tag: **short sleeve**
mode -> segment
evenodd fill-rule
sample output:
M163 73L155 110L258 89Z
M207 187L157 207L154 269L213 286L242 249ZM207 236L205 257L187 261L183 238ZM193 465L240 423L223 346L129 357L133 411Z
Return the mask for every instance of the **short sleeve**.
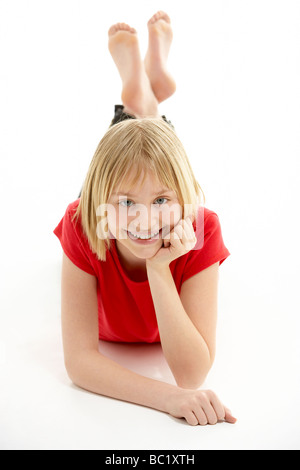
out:
M187 254L187 259L184 270L182 279L182 283L199 272L218 262L220 266L230 254L224 243L219 218L217 214L211 211L210 210L208 216L203 218L204 222L200 225L196 231L197 240L198 240L196 247Z
M69 205L64 216L53 232L59 239L64 252L71 261L79 268L89 274L96 276L96 274L92 264L91 256L92 252L89 248L87 240L85 240L82 230L79 226L78 222L72 220L72 216L74 215L74 210L72 210L72 205Z

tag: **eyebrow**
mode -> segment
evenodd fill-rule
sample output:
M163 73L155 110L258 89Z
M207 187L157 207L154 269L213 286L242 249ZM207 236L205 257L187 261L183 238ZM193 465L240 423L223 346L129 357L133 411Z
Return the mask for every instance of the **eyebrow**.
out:
M172 190L168 189L162 189L157 193L151 194L154 196L161 195L159 194L165 193L169 193L173 192ZM116 193L111 193L114 195L121 195L133 197L136 197L136 195L130 193L118 192Z

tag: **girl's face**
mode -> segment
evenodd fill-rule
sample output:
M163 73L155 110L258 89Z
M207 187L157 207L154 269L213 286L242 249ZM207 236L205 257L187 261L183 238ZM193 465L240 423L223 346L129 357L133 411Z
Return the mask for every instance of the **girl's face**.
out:
M107 209L108 227L122 253L132 259L132 255L137 258L144 259L153 257L163 245L163 238L172 231L182 217L182 210L176 195L174 191L164 187L148 172L143 186L141 186L142 176L134 189L128 192L125 186L112 193Z

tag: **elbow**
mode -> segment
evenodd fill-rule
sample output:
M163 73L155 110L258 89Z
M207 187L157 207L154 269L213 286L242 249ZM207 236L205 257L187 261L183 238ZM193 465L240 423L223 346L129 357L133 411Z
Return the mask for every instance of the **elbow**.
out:
M88 375L80 367L72 365L67 365L69 366L65 366L66 371L69 378L72 384L81 389L86 390L91 390L89 386L90 383Z
M201 374L201 376L195 377L186 377L178 379L176 379L176 382L178 387L183 389L196 390L200 388L203 384L206 378L207 374Z
M95 349L90 349L85 349L76 353L75 355L68 355L68 357L65 356L64 362L66 371L68 376L73 384L81 388L90 390L90 385L93 381L96 373L102 365L102 355Z
M212 364L214 362L209 362L206 366L203 365L196 370L188 374L181 375L180 377L175 377L176 382L178 387L181 388L185 389L196 390L200 388L202 386L206 379L210 370L211 370Z
M65 357L64 360L65 369L69 378L73 384L82 388L82 382L85 375L85 371L88 371L89 367L90 355L90 351L86 351L79 353L74 356Z
M74 367L76 366L71 362L69 362L65 361L65 369L68 376L70 380L74 385L78 385L78 367Z

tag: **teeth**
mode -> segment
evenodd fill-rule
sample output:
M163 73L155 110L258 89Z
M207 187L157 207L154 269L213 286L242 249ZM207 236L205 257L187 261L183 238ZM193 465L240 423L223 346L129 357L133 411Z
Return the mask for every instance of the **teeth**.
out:
M129 232L132 236L138 239L146 240L149 239L153 238L159 234L159 232L155 233L157 234L151 234L153 235L146 237L148 236L138 236L134 234L131 232Z

